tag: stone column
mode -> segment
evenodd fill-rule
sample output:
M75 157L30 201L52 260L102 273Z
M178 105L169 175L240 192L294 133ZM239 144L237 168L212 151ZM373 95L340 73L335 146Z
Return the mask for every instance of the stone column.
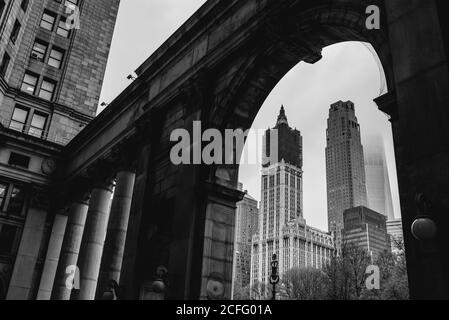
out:
M81 246L78 266L80 271L80 288L72 295L75 300L94 300L95 296L103 251L104 244L106 236L113 190L113 184L112 180L103 183L93 189L88 211L86 223Z
M102 258L101 267L97 296L101 295L108 281L113 280L120 284L120 275L122 267L127 232L136 174L134 172L122 171L117 174L117 182L112 203L110 214L107 234Z
M438 13L437 1L416 1L398 0L385 2L387 16L390 48L395 83L390 92L395 94L397 118L393 125L404 237L406 247L407 265L411 298L420 300L449 299L449 256L446 251L449 240L449 202L448 198L449 176L449 64L446 36L448 33L445 12ZM428 214L437 225L438 231L436 237L427 243L415 239L411 232L411 227L415 219L422 214ZM431 207L428 212L423 212L415 199L423 195Z
M35 268L44 233L45 225L47 214L45 210L34 208L30 208L28 211L26 220L22 236L11 279L7 295L7 300L28 300L30 297L30 292L32 285Z
M68 220L60 255L52 295L52 300L70 300L70 297L72 289L66 283L71 281L67 278L72 275L68 272L67 268L71 266L77 266L80 247L87 215L89 203L89 197L85 196L84 198L72 204L69 210Z
M200 279L191 279L193 283L197 282L200 286L200 293L199 298L205 300L231 299L231 295L233 246L236 203L243 199L244 193L221 185L205 183L200 192L207 196L205 210L205 218L202 225L198 225L201 229L197 229L197 232L202 232L201 241L203 243L201 259L196 264L201 270Z
M43 270L38 293L37 300L50 300L60 255L65 231L68 218L66 215L57 214L54 219L52 231L49 243L48 245L46 258L45 263Z

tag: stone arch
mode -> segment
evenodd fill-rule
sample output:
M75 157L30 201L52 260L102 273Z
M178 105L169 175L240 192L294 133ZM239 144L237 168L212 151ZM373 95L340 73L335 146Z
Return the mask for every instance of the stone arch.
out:
M322 48L341 42L350 41L358 41L368 43L372 45L380 61L384 71L388 88L393 88L394 79L388 40L388 34L385 29L377 30L367 30L366 25L367 15L365 11L367 6L364 1L356 3L348 1L336 4L317 4L309 8L298 6L293 9L289 7L268 19L265 25L256 38L261 45L256 46L246 55L246 59L230 83L228 93L222 100L217 102L216 111L211 113L216 117L212 122L220 124L222 128L240 128L244 130L249 129L263 103L280 80L299 62L316 63L321 57ZM383 1L377 1L380 7ZM381 25L386 25L384 20Z

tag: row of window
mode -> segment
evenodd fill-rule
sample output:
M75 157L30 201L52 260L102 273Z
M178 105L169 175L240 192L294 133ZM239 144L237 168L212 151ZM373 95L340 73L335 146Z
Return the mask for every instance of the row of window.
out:
M56 25L56 34L66 38L70 37L70 28L67 22L67 20L64 16L60 16L58 22L58 14L47 9L45 9L39 26L53 33ZM64 4L69 7L74 7L78 5L79 0L64 0ZM61 0L55 0L60 3L61 3Z
M47 123L48 119L48 115L22 106L17 106L14 110L12 118L10 124L9 128L14 130L28 134L40 138L44 138L45 134L45 130Z
M25 192L23 188L17 185L0 182L0 214L4 215L4 214L18 217L22 217L24 216L23 212L25 200Z
M63 58L65 53L65 51L61 49L54 46L51 48L48 60L46 56L49 48L49 44L43 41L36 39L32 49L31 58L39 61L43 62L47 59L47 64L53 67L58 69L61 67Z
M27 71L22 82L21 91L25 92L34 96L36 93L39 77L39 75L31 72ZM52 100L55 91L56 85L55 81L48 78L44 77L42 81L38 95L41 98L50 101Z

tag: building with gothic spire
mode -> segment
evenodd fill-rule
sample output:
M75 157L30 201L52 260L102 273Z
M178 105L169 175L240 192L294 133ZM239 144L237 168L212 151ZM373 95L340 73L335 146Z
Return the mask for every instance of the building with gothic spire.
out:
M302 268L309 267L322 268L331 256L333 251L333 242L330 234L311 227L307 225L303 215L303 156L302 137L299 131L289 126L284 107L282 105L276 125L273 129L267 130L264 148L264 154L271 154L277 147L278 162L265 163L262 169L262 183L258 233L253 236L252 243L251 285L268 284L272 268L270 264L273 254L277 255L279 262L279 270L281 275L294 268ZM274 145L269 137L277 131L278 139Z

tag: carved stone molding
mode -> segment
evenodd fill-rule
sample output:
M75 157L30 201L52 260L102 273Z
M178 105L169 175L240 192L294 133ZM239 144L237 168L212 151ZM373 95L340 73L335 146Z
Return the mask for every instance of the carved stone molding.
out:
M391 117L390 118L390 122L397 122L399 119L399 113L398 109L396 93L394 92L389 92L385 94L373 100L378 106L379 110Z

